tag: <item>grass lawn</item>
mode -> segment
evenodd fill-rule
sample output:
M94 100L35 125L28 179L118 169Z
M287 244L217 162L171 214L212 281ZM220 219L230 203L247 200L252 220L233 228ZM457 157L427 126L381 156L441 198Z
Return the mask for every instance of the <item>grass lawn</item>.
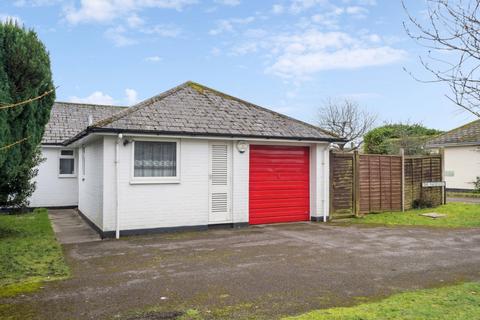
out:
M363 224L403 225L414 225L440 227L480 227L480 204L449 203L436 208L423 209L419 210L412 210L404 212L391 212L376 214L370 214L363 217L350 219L349 222ZM446 217L434 219L427 217L419 216L420 213L434 212L448 215Z
M463 284L436 289L422 290L403 293L394 295L378 302L361 304L357 306L344 308L335 308L315 311L302 315L296 317L286 318L292 320L365 320L381 319L398 320L436 319L438 320L445 319L467 320L480 318L480 283L467 283Z
M53 280L69 276L69 270L64 261L63 254L60 246L56 240L48 217L47 210L43 209L39 209L32 213L16 215L0 215L0 296L11 296L23 292L29 292L38 289L43 281Z

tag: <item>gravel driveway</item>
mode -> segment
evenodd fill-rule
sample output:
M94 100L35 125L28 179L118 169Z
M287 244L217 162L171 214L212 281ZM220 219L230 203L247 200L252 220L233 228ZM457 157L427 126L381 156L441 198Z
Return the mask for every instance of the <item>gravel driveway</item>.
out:
M377 299L400 291L444 285L460 281L480 280L480 229L389 228L385 227L324 225L320 223L298 223L251 227L233 230L213 230L202 232L170 234L64 245L65 254L74 276L66 281L47 283L43 289L33 294L0 300L0 316L13 315L13 319L135 319L134 314L142 314L149 310L156 310L153 314L137 319L169 319L190 309L197 309L205 318L265 318L269 319L306 312L313 309L353 304L370 299Z

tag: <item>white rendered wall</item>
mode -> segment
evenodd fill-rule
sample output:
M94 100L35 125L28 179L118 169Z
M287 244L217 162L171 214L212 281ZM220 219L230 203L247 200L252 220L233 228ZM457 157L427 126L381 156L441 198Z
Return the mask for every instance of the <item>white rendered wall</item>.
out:
M329 212L329 197L330 187L329 174L330 166L329 149L328 144L312 144L310 151L310 189L311 217L323 217L324 213L328 218Z
M79 155L80 163L78 168L79 184L79 201L78 206L79 210L101 229L103 225L103 220L102 216L103 208L103 138L100 138L85 145L85 176L83 173L82 151L79 147Z
M209 149L207 140L189 139L180 139L180 183L140 184L131 184L132 168L132 142L126 145L120 144L119 149L119 202L120 230L145 229L170 227L208 225L208 182L208 171ZM115 147L115 137L105 139L105 153L110 156L105 158L105 174L104 231L115 231L115 167L114 163Z
M208 178L209 158L209 139L199 139L185 138L180 140L180 183L174 183L132 184L132 143L119 143L119 187L120 195L119 199L120 229L127 230L190 226L207 225L209 220L209 182ZM238 141L232 141L232 148L232 223L248 223L249 213L249 150L243 153L239 152L236 146ZM328 151L327 144L279 143L257 142L252 141L247 144L303 145L311 147L311 216L323 216L324 208L328 211L328 187L326 201L323 201L325 178L328 179L328 155L324 164L323 153ZM103 231L114 231L116 227L115 147L116 137L104 137L103 178ZM327 170L327 175L324 179L324 165ZM161 141L169 139L157 138L153 140ZM124 137L128 140L141 138Z
M453 173L453 177L445 173L446 187L452 189L467 189L472 190L474 187L472 183L480 173L480 146L464 146L460 147L445 147L445 172Z
M47 159L39 165L38 175L33 179L36 183L36 189L30 199L30 207L49 207L72 206L76 206L78 203L78 182L77 177L59 177L59 156L60 148L46 146L42 148L42 156ZM75 152L76 163L75 161L76 170L78 173L78 152Z

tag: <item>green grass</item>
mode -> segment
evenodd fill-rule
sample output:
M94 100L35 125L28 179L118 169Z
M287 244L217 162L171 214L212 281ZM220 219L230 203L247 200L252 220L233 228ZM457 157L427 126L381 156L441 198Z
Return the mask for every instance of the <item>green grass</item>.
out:
M389 320L407 320L432 319L441 320L445 319L467 320L480 318L480 283L467 283L460 285L452 286L436 289L422 290L403 293L394 295L378 302L361 304L353 307L325 309L311 312L295 317L285 318L292 320L370 320L376 319Z
M43 209L37 209L33 213L14 215L0 215L0 296L10 296L22 293L34 291L38 289L43 281L55 280L69 276L69 270L64 260L62 251L60 246L56 240L48 217L47 210Z
M391 212L375 214L370 214L360 218L355 218L348 220L349 222L363 224L403 225L410 225L440 227L480 227L480 204L449 203L436 208L423 209L419 210L412 210L404 212ZM427 217L419 216L420 213L434 212L448 215L446 217L434 219Z

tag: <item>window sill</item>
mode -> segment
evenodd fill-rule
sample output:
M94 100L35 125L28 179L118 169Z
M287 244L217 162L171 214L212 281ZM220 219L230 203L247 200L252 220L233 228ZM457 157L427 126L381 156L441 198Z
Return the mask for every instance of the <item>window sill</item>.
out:
M178 178L175 178L171 179L136 179L130 180L130 184L133 185L152 184L178 184L180 183L180 179Z
M60 174L59 173L58 178L77 178L77 175L75 174Z

